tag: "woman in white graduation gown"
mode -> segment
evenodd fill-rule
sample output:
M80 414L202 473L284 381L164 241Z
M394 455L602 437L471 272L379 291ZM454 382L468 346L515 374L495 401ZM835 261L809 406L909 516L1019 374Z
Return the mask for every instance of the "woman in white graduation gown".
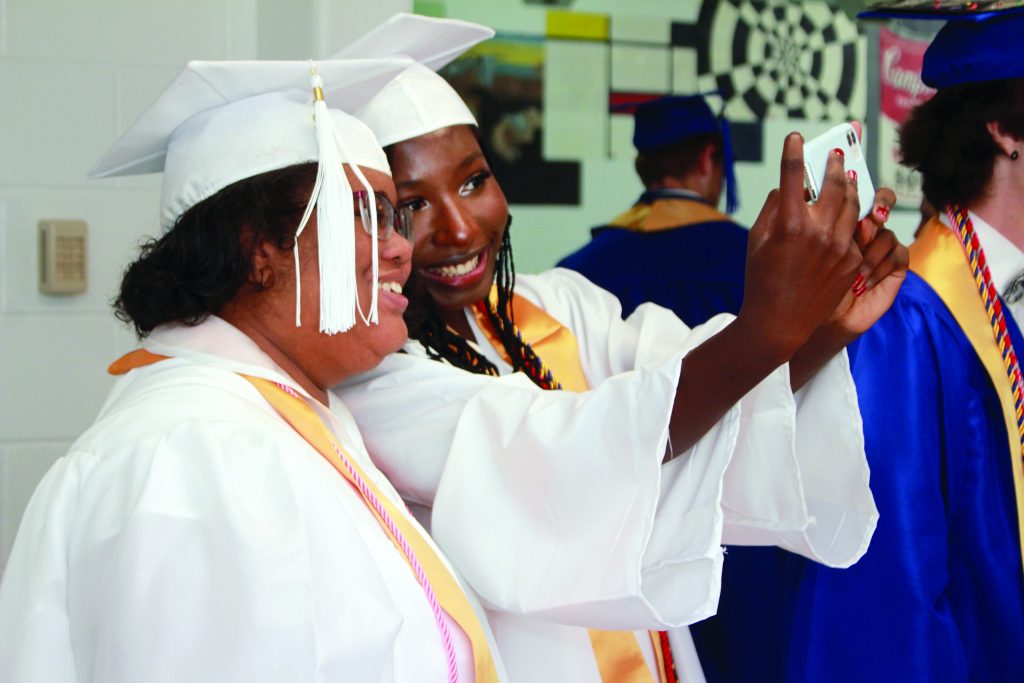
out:
M500 662L491 658L486 624L430 541L367 455L351 415L325 388L374 365L405 342L403 285L409 273L410 245L396 233L395 192L384 154L363 123L314 99L308 62L192 63L93 171L108 175L164 170L163 236L149 243L125 274L116 308L143 338L143 347L111 366L120 376L95 422L44 478L26 510L0 589L0 679L6 683L133 682L496 681L502 678ZM320 62L315 91L355 107L406 65L407 61ZM318 148L317 128L328 146L342 140L345 153Z
M670 678L665 661L673 656L686 681L701 675L685 629L673 631L671 651L658 635L626 641L579 627L638 629L679 627L715 613L724 543L775 544L832 566L848 566L865 552L878 516L869 490L857 402L843 346L877 319L892 301L906 267L906 252L885 229L863 252L851 241L857 223L854 185L843 177L841 158L830 159L830 196L811 208L803 203L799 136L785 142L781 193L773 193L753 230L745 310L736 320L722 315L691 331L665 309L644 305L624 322L616 299L568 270L516 277L511 271L507 203L482 154L472 114L442 78L417 63L358 113L389 151L401 205L412 212L414 278L423 290L426 313L407 317L415 340L371 372L348 381L337 390L356 417L373 458L410 504L429 515L434 537L491 610L491 623L512 680L651 680L652 674ZM465 47L490 35L486 28L449 21ZM356 56L395 48L371 34L345 53ZM859 271L880 284L858 299L847 294ZM416 18L427 38L446 23ZM398 50L440 66L413 46ZM445 43L448 60L461 51ZM575 577L568 585L550 578Z

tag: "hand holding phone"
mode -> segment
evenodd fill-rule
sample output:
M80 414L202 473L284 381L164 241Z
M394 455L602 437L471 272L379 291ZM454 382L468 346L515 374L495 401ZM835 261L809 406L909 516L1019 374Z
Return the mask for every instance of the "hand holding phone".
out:
M874 202L875 192L862 148L855 130L851 124L843 123L804 143L804 183L812 203L816 202L824 180L828 156L835 149L842 150L844 158L844 168L848 171L852 170L856 172L858 194L860 209L859 219L865 218L871 210Z

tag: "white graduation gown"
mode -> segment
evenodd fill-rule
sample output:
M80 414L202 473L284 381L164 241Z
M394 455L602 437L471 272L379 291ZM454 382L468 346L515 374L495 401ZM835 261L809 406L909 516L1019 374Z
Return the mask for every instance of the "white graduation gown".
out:
M520 373L494 377L475 375L429 359L415 342L373 370L336 388L356 419L374 460L410 504L427 508L433 536L485 604L511 680L599 681L585 626L610 629L676 629L712 615L716 611L724 544L777 545L833 567L849 566L865 552L877 521L863 448L862 426L846 352L838 355L794 397L786 365L778 369L734 407L695 446L663 466L670 414L683 356L730 321L726 315L690 330L667 309L644 304L623 322L617 299L572 271L556 269L537 276L517 276L516 290L570 329L576 337L590 392L541 391ZM678 664L690 681L700 673L687 632L672 632ZM479 348L506 374L511 370L486 343Z
M240 331L213 317L195 328L177 326L157 329L144 343L149 350L176 358L135 370L119 379L95 423L43 479L26 510L0 589L0 681L7 683L221 683L355 681L390 682L448 681L445 654L431 610L409 567L356 492L236 371L259 376L302 390ZM396 493L369 460L354 423L343 406L333 401L327 419L342 447L387 496L399 501ZM470 645L463 632L452 624L463 681L473 680Z

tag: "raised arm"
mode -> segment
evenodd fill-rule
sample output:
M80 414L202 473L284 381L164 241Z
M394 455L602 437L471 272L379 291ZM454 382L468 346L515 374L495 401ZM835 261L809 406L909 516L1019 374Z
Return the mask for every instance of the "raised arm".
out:
M880 192L876 202L885 208L858 224L857 180L846 177L841 156L833 153L828 160L825 185L815 205L804 202L802 137L792 132L784 142L779 189L771 192L750 232L743 308L734 322L685 357L672 415L671 434L675 454L684 451L711 428L727 410L778 366L791 360L793 388L799 388L825 363L881 316L892 302L906 269L906 250L877 222L892 204L891 191ZM871 290L858 297L851 292L859 274Z

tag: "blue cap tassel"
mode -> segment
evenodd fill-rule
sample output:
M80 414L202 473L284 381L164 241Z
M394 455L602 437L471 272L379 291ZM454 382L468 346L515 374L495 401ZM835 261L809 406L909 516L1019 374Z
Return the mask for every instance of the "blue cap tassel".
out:
M724 116L719 116L719 121L723 142L723 166L726 194L726 212L732 215L739 207L738 187L735 176L735 160L731 137L730 125Z

